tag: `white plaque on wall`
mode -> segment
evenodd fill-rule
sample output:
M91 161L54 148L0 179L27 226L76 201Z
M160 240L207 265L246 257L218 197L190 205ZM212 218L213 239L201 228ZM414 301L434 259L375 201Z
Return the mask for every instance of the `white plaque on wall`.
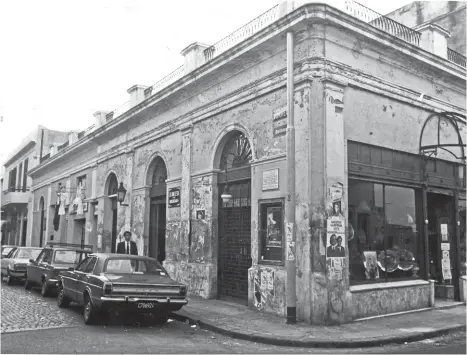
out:
M262 180L262 189L263 191L267 190L271 190L278 189L279 187L279 169L277 168L278 169L266 170L268 171L263 171Z

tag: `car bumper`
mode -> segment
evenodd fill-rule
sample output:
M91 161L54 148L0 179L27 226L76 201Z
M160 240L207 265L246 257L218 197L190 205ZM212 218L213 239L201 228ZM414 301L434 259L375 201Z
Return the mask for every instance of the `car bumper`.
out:
M170 312L179 310L189 302L186 299L158 298L118 297L102 297L97 300L95 300L98 306L104 310L116 309L119 310L129 310L142 313L154 313L162 311Z
M53 279L51 278L52 279L47 279L47 283L48 287L53 288L57 288L59 284L59 280L54 278Z
M19 271L11 270L11 268L8 272L9 276L13 278L20 279L25 279L26 275L26 271Z

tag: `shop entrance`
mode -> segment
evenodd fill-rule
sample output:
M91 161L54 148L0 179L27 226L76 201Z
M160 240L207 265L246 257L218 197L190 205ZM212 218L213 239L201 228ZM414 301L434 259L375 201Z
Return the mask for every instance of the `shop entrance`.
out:
M252 155L249 142L242 132L232 132L222 152L220 159L220 168L223 172L218 175L219 199L218 203L219 209L219 227L218 234L219 238L218 267L218 298L231 301L247 304L248 300L248 269L252 266L251 251L251 170L250 163Z
M165 261L166 255L165 241L166 237L166 192L167 188L166 184L167 176L166 164L161 157L156 157L151 163L149 167L147 179L150 186L149 195L150 200L149 215L149 234L148 255L153 258L157 259L161 263Z
M150 213L150 223L149 256L156 259L162 263L165 259L165 242L166 220L166 199L165 195L157 198L151 198Z
M218 270L219 298L238 300L247 302L248 296L248 269L252 266L251 251L251 224L250 181L245 181L230 185L230 192L232 195L232 200L224 205L221 198L219 202L220 209L219 222L219 253ZM222 191L225 186L221 186Z
M436 281L435 288L435 297L442 299L454 300L458 298L459 292L459 272L456 261L459 256L456 240L456 229L455 222L454 198L447 189L445 193L433 192L427 192L428 231L429 276Z

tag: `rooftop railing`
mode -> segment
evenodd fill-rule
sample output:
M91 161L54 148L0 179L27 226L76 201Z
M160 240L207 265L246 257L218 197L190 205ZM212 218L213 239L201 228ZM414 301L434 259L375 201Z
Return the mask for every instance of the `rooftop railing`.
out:
M184 76L184 65L182 65L167 75L150 87L145 90L145 97L147 98L171 84Z
M386 32L407 42L418 46L420 41L421 33L403 25L357 2L350 0L345 0L345 8L346 12L360 20L369 24Z
M279 18L279 5L276 5L242 27L235 31L204 51L205 60L208 61L219 55L229 49L273 23Z
M466 66L466 57L463 55L449 48L448 49L448 60L465 68Z

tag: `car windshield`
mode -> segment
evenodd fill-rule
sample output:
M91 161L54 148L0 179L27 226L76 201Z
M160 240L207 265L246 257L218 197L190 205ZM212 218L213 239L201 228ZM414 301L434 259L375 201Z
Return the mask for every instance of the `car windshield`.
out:
M77 264L86 257L86 253L80 251L70 250L57 250L55 253L54 262L60 264Z
M6 256L14 249L16 248L10 247L5 247L7 248L3 248L2 251L2 256Z
M24 249L19 249L16 254L15 257L15 258L22 259L36 259L39 254L41 251L41 249L38 249L26 248Z
M112 258L107 261L104 271L106 273L127 274L131 274L135 273L140 274L159 274L160 272L164 272L164 270L160 264L155 260L150 260L124 259Z

